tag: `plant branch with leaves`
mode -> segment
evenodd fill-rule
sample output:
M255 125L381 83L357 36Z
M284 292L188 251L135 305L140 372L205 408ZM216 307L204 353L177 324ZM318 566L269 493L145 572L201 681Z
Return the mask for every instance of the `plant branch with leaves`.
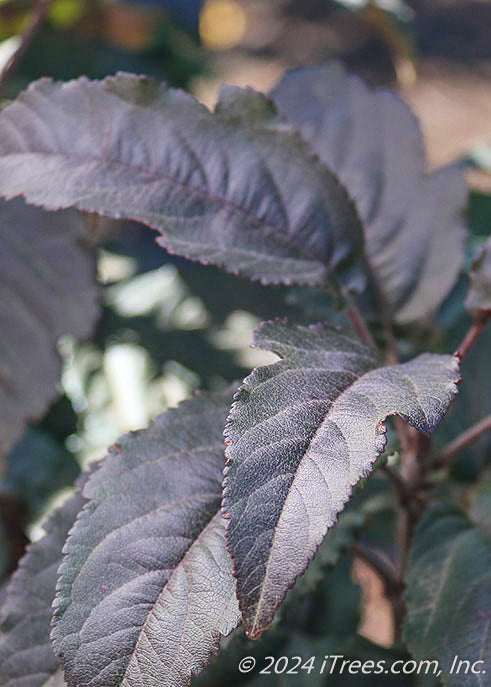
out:
M90 257L80 244L79 211L142 222L156 232L156 242L167 251L270 286L321 288L344 308L345 329L326 322L265 321L254 331L252 346L276 354L278 362L255 369L236 389L198 395L160 416L149 428L122 437L82 483L79 493L48 522L46 536L27 552L7 591L0 642L0 685L43 687L61 670L68 687L174 687L191 683L235 630L223 655L232 652L238 632L267 643L294 608L353 552L380 576L393 607L398 639L416 658L436 658L447 671L452 652L466 652L491 670L491 652L473 625L478 617L481 628L490 603L490 524L474 517L465 503L442 503L433 477L465 448L491 429L488 417L438 451L429 439L444 419L462 380L466 384L465 358L483 333L491 312L491 252L488 241L472 267L468 303L474 324L455 354L424 351L407 333L410 345L398 346L403 332L423 331L452 290L464 263L466 183L457 164L427 174L420 131L409 107L393 92L372 89L337 64L288 72L268 97L249 89L224 87L213 113L188 94L149 79L122 73L102 81L36 82L0 113L0 239L17 263L1 277L1 286L16 302L14 310L0 309L8 366L0 376L0 395L8 412L0 423L0 445L6 450L21 433L25 419L41 415L52 397L60 370L53 339L64 333L87 337L95 321L95 288L90 277ZM367 489L362 486L374 472L384 473L394 490L399 527L389 555L362 541L368 509L350 510ZM39 372L35 395L27 394L27 381L36 377L28 341L48 363ZM21 631L41 579L36 626L30 634ZM469 591L466 576L474 550L482 554ZM456 677L445 673L445 685L457 685ZM50 328L37 315L41 310L49 317ZM51 604L55 600L49 648ZM66 259L70 276L59 266Z

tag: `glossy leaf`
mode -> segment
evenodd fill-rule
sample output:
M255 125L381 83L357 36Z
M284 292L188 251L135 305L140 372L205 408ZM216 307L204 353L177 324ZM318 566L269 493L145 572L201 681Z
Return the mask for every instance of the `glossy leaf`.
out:
M287 73L271 94L279 109L299 130L322 160L337 174L355 201L365 228L367 254L382 299L400 322L409 322L433 313L453 286L463 261L465 232L463 216L466 202L467 190L462 171L456 166L449 166L427 175L423 142L417 121L408 106L396 94L384 89L371 89L359 78L350 74L338 63L320 67L295 70Z
M55 687L58 683L62 686L61 669L50 644L50 626L52 615L52 604L55 594L57 570L62 558L61 552L68 532L84 502L80 493L75 493L63 506L53 513L44 526L46 533L44 537L30 546L27 552L21 560L8 588L6 600L1 609L0 642L0 687Z
M440 661L443 683L449 687L481 687L487 683L487 677L491 672L491 541L485 533L471 523L462 512L452 506L435 506L428 512L416 531L406 579L407 587L406 595L407 617L404 634L410 650L417 659L435 658ZM456 655L459 660L469 661L474 667L474 671L461 668L460 672L449 673Z
M264 323L255 333L254 346L274 352L283 359L273 365L256 369L244 382L235 399L226 429L228 447L223 512L230 520L227 532L227 543L232 555L243 621L249 635L254 638L269 626L288 589L305 570L325 535L350 497L354 485L369 473L375 460L385 447L384 419L397 413L422 432L432 432L443 417L456 391L458 367L455 357L425 354L407 363L390 367L382 366L375 351L349 336L322 324L304 327L278 321Z
M10 203L0 202L0 404L2 411L0 418L0 454L5 453L21 435L26 419L35 418L44 412L56 395L56 387L61 371L61 360L56 349L57 340L61 335L70 334L77 338L84 338L91 332L98 313L94 258L81 243L84 230L83 220L76 212L47 213L16 200Z
M99 82L83 78L60 85L44 78L33 85L0 113L0 194L8 198L22 193L28 202L52 209L75 207L112 217L136 219L158 230L162 234L158 241L169 250L198 261L215 263L226 270L268 283L296 283L324 286L331 276L348 288L362 288L362 231L354 206L335 176L313 156L300 137L277 114L273 104L261 94L232 87L223 88L214 115L191 96L145 78L122 73Z
M52 638L69 686L114 687L176 687L189 684L192 674L199 672L219 646L219 639L237 626L239 618L229 555L224 542L225 525L219 512L222 470L224 461L222 431L230 399L229 393L214 395L202 394L161 415L150 428L127 435L114 445L102 466L90 479L83 492L89 502L79 516L64 549L66 555L60 569Z
M469 289L466 304L467 308L474 316L483 311L491 311L491 238L489 238L481 247L475 259L469 274Z

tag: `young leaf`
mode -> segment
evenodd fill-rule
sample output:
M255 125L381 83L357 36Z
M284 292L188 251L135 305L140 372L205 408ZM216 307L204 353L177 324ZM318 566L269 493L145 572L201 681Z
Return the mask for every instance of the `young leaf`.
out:
M224 540L225 524L219 512L222 470L224 461L222 431L230 399L229 392L215 395L201 394L160 416L150 428L124 436L111 450L101 467L88 481L83 494L90 500L80 514L65 546L65 558L60 568L52 637L56 653L62 662L69 687L142 687L176 687L189 684L192 675L199 672L219 646L219 639L237 626L239 619L230 559Z
M121 73L93 83L84 78L61 84L44 79L35 83L0 113L0 194L8 198L22 194L28 202L50 209L74 207L113 217L137 219L162 233L158 241L170 251L204 262L210 262L264 283L292 283L324 286L331 276L348 288L362 288L362 231L355 208L334 175L311 154L299 135L278 116L272 102L250 89L223 88L214 115L189 95L146 78Z
M397 413L422 432L432 432L443 417L456 391L458 368L456 358L426 354L404 364L384 368L373 350L347 335L322 324L304 327L277 321L264 323L255 333L254 346L274 352L283 359L272 365L257 369L247 378L236 396L226 429L227 461L224 495L224 515L230 519L227 531L227 544L232 555L243 621L248 634L254 638L269 626L288 589L305 570L326 533L349 498L353 487L362 477L366 477L385 444L384 419Z
M68 532L84 502L80 493L76 493L48 519L44 526L47 535L30 546L27 552L21 560L8 588L7 597L1 610L0 641L0 687L54 687L56 678L61 675L61 669L52 649L49 638L52 613L52 604L55 594L57 570L62 558L61 551Z
M430 510L417 528L406 577L407 589L406 593L407 615L404 634L410 650L417 659L436 658L441 662L443 683L449 687L480 687L487 683L482 674L491 672L491 635L490 630L491 608L491 541L485 533L471 523L460 510L451 506L435 506ZM465 674L465 664L459 672L449 673L456 655L460 661L469 661L481 675L470 670Z
M474 261L469 274L469 289L466 301L466 308L471 314L476 315L480 312L485 311L491 311L491 238L488 238L479 251Z
M94 259L81 244L84 228L82 219L76 212L47 213L16 200L9 203L0 202L0 348L2 363L0 370L0 456L20 437L26 419L40 416L56 395L56 384L60 378L61 362L56 349L57 339L64 334L70 334L78 338L86 337L91 331L98 314Z
M371 90L359 77L348 74L340 64L334 63L323 67L300 69L288 72L271 94L280 111L296 125L304 138L324 162L337 174L355 201L365 228L366 250L376 282L385 303L401 322L416 320L433 312L452 288L463 261L465 232L463 214L466 202L467 190L463 174L457 166L445 167L430 175L425 174L426 164L422 137L416 120L409 107L396 94L384 89Z

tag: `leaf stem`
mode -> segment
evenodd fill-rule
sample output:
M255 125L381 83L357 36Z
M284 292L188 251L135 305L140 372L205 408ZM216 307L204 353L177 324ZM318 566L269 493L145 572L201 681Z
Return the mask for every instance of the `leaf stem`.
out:
M455 456L466 447L476 441L482 436L491 430L491 413L470 427L458 436L446 446L433 462L433 467L437 469L449 466Z
M26 28L22 35L19 47L11 57L0 74L0 91L5 83L15 70L19 62L25 53L37 33L49 10L53 0L38 0L37 4Z
M359 309L356 304L352 303L346 307L346 314L350 320L358 336L363 342L372 347L376 347L375 342L369 330Z
M485 328L491 318L491 310L481 311L475 318L472 325L454 355L462 361L468 353Z

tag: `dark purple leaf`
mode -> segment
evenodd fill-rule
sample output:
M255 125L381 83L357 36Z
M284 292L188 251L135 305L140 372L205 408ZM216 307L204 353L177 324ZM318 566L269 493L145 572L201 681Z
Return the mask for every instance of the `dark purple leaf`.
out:
M0 201L0 405L0 454L5 453L21 434L26 420L41 415L56 396L56 385L60 377L61 361L56 349L57 339L64 334L70 334L77 338L84 338L91 332L98 313L95 274L95 259L81 243L84 231L82 216L73 211L50 213L25 205L20 199L9 203Z
M50 626L52 615L52 604L55 594L57 570L62 558L61 552L68 532L85 501L79 493L75 493L63 506L53 513L44 526L46 534L42 539L32 544L20 562L19 567L13 576L9 585L5 602L1 609L0 640L0 687L55 687L58 683L63 684L59 663L54 654L50 641Z
M363 287L361 226L355 208L335 176L313 156L298 134L278 115L272 102L253 90L224 87L214 115L189 95L146 78L122 74L97 82L82 78L62 85L44 79L35 83L0 113L0 194L8 198L21 194L31 203L50 209L74 207L113 217L136 219L156 229L162 234L158 241L170 251L203 262L210 262L265 283L293 283L323 286L334 276L335 282L355 290Z
M226 429L227 461L224 495L224 513L229 519L227 543L232 555L243 621L248 634L255 639L269 626L288 589L305 570L329 528L333 526L357 482L370 473L374 462L386 445L384 419L397 413L422 432L432 432L443 417L455 393L458 376L458 360L449 356L425 354L407 363L384 367L374 351L348 335L322 324L305 327L277 321L264 323L255 333L254 347L274 351L283 359L272 365L256 369L244 382L235 399Z
M286 74L271 94L279 109L295 125L317 154L339 177L355 201L365 228L366 252L383 301L399 322L409 322L433 313L451 289L463 262L465 230L463 215L466 202L467 190L462 171L454 164L427 175L423 141L417 121L407 104L395 94L385 89L371 89L358 77L348 74L340 64L335 63L322 67L294 70Z
M240 622L230 558L225 546L225 524L219 511L224 457L222 431L231 398L229 392L215 395L201 394L160 416L150 428L124 436L111 450L100 469L91 477L83 493L90 500L80 514L65 546L65 558L60 568L52 638L56 652L62 662L69 687L176 687L189 684L192 674L198 673L218 649L220 637L232 631Z

